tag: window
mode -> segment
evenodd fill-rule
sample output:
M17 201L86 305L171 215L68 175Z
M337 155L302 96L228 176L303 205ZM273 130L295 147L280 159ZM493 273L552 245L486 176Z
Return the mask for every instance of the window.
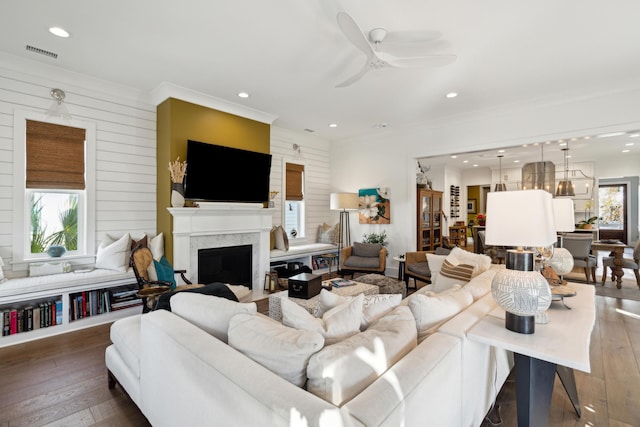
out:
M49 122L42 114L17 111L14 120L14 261L18 264L48 257L45 253L48 247L54 245L66 246L67 252L64 257L79 257L93 255L95 251L94 199L95 183L95 125L72 120L61 124Z
M286 162L285 167L285 199L284 214L284 228L290 238L301 238L305 237L304 217L305 212L304 195L304 165Z

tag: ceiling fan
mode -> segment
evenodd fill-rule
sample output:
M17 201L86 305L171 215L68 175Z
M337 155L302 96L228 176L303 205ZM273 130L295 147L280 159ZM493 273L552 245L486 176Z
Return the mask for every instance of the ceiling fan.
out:
M367 60L363 68L356 74L335 87L347 87L362 78L368 71L388 67L395 67L399 68L439 66L450 64L456 60L456 55L448 54L420 54L416 56L414 52L422 52L444 47L448 43L438 40L442 34L437 31L414 31L388 32L382 28L375 28L370 31L368 37L364 34L352 17L344 12L338 12L337 17L338 25L348 40L366 55ZM397 51L395 55L389 52L393 50Z

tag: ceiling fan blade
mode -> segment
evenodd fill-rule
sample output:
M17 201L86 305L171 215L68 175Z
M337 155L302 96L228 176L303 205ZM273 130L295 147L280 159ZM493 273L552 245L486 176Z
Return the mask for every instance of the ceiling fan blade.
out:
M391 66L400 68L421 67L434 67L447 65L452 63L457 59L457 55L431 55L415 57L398 57L382 52L378 52L378 57L383 60Z
M339 12L337 15L337 19L338 25L348 40L356 47L363 52L369 57L373 54L373 48L357 24L350 15L344 12Z
M336 88L340 88L349 86L351 85L362 78L370 69L369 62L371 61L367 60L364 67L356 74L341 83L337 85L336 84Z

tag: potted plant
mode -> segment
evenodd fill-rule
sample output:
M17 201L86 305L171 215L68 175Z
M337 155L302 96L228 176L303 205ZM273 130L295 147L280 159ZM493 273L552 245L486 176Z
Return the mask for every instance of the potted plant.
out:
M478 225L483 226L485 226L486 222L486 216L483 214L478 214L476 217L476 219L478 223Z
M386 248L388 244L387 238L386 231L382 231L380 234L376 233L364 234L363 237L363 243L379 243Z
M582 220L577 224L577 228L580 229L592 229L594 223L595 225L596 221L600 219L600 218L596 216L593 216L587 219L583 220Z

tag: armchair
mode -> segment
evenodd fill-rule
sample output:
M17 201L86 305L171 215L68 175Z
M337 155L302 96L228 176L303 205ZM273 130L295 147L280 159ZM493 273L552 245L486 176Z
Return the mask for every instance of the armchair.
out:
M422 251L406 252L405 254L404 277L406 288L409 289L409 279L414 279L414 286L417 290L417 281L420 281L426 284L431 284L431 272L427 260L427 253L434 253L437 255L448 255L450 248L442 247L437 247L435 251Z
M367 243L354 242L353 245L342 248L340 256L340 263L338 273L341 277L348 275L353 276L356 272L365 273L375 273L384 274L386 267L386 256L387 252L385 247L378 243L373 244Z
M565 234L563 238L563 247L569 251L573 257L574 261L574 266L583 268L586 278L586 283L591 283L591 277L595 283L596 281L595 271L597 264L597 257L591 254L591 244L593 239L592 236L576 236L568 234Z

